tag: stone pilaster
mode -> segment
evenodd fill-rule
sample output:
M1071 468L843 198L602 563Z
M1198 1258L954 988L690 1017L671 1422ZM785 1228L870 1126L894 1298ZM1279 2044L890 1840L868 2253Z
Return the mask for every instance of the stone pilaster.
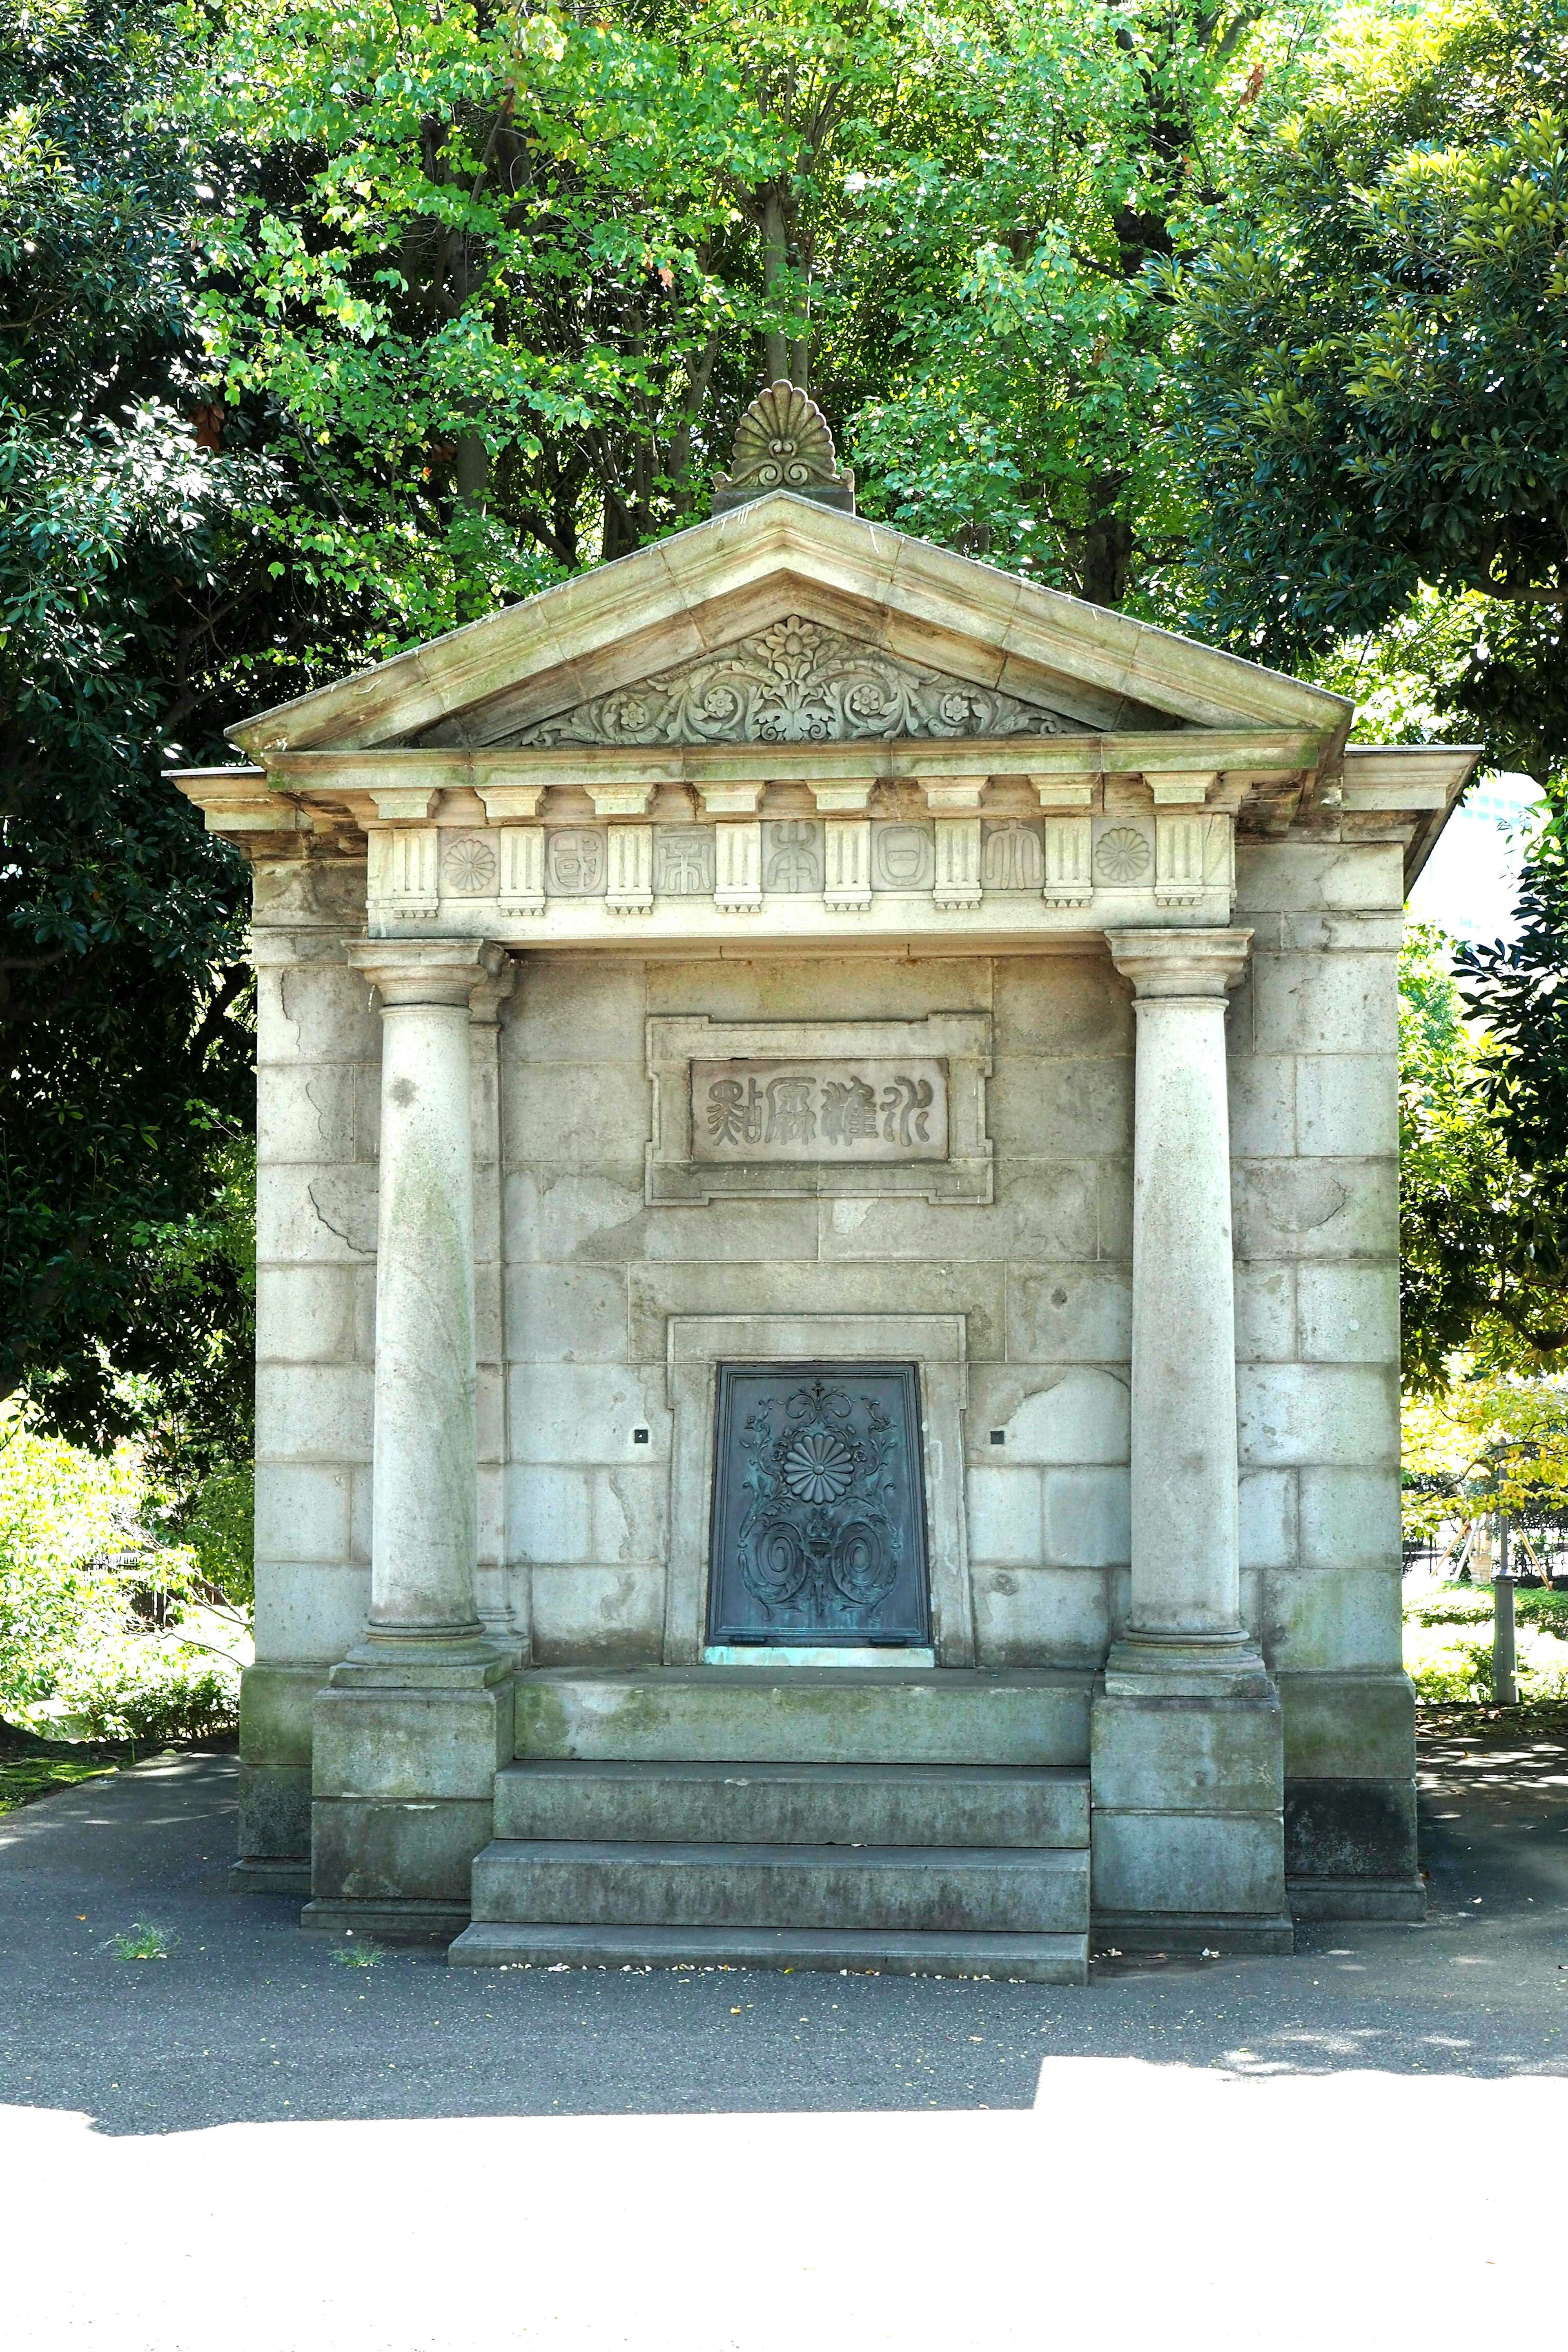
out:
M1108 934L1113 960L1136 988L1131 1441L1131 1589L1128 1627L1111 1650L1093 1719L1094 1898L1102 1937L1123 1948L1289 1948L1283 1871L1281 1712L1272 1681L1241 1620L1238 1570L1237 1395L1226 1037L1226 992L1244 973L1250 936L1245 929L1155 929Z
M311 1926L366 1925L382 1934L449 1932L467 1916L470 1860L491 1835L494 1772L510 1755L510 1657L488 1636L476 1611L477 1489L474 1200L470 1003L501 971L502 951L484 941L358 942L348 961L378 989L383 1013L371 1594L367 1635L337 1666L317 1702L314 1729Z

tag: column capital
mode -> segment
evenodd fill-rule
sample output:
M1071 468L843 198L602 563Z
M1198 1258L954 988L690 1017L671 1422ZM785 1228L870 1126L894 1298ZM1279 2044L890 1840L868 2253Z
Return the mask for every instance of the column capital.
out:
M421 939L391 940L356 940L347 948L346 963L363 974L381 993L384 1006L430 1004L468 1006L477 990L499 980L506 962L506 950L497 943L483 940Z
M1138 999L1170 997L1223 997L1245 974L1252 936L1251 929L1149 928L1107 930L1105 935L1115 967L1133 982Z

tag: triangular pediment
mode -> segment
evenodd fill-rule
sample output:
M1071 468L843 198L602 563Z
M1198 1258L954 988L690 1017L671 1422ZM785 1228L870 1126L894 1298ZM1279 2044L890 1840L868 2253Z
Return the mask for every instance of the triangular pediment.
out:
M676 745L844 742L926 738L942 740L1050 735L1079 731L1072 718L901 656L795 612L763 629L642 680L607 691L503 740L518 747L599 746L607 748Z
M1343 743L1351 709L1339 697L870 522L780 491L551 588L521 604L235 728L232 740L263 762L291 751L810 741L1137 732L1187 729L1307 729L1327 747Z

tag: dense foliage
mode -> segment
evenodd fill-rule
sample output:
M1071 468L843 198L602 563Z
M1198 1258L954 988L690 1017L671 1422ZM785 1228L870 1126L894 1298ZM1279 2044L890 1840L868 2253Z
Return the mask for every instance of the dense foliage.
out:
M248 1649L240 1618L220 1580L239 1566L209 1512L205 1546L172 1545L163 1538L167 1496L149 1475L142 1452L127 1442L95 1454L47 1435L14 1406L0 1411L0 1723L96 1738L181 1739L231 1728L236 1719L238 1664Z
M1458 601L1459 658L1449 660L1439 698L1460 723L1480 731L1496 761L1544 776L1568 758L1568 687L1561 628L1568 580L1568 10L1560 0L1445 0L1440 7L1352 11L1307 106L1258 149L1229 226L1182 276L1190 489L1205 520L1194 566L1203 623L1239 647L1291 666L1407 614L1424 585Z
M191 106L251 161L250 194L211 213L203 320L231 404L261 404L331 510L297 528L289 562L340 593L368 594L384 630L408 638L700 515L739 413L764 373L809 383L862 474L863 508L1113 603L1149 590L1181 540L1176 497L1159 447L1170 304L1144 264L1204 241L1247 138L1282 109L1299 72L1303 11L1163 0L1082 6L1074 0L763 0L763 5L634 0L593 13L465 5L407 12L384 0L234 0Z
M187 308L190 162L157 106L171 91L166 35L149 9L61 4L7 15L0 32L0 1395L26 1381L46 1394L58 1427L101 1439L136 1417L121 1376L184 1378L185 1419L215 1420L220 1449L242 1421L247 1314L238 1252L225 1233L235 1186L244 1187L249 1103L242 866L159 777L163 759L216 751L214 677L233 589L222 575L219 541L246 488L220 473L195 423Z

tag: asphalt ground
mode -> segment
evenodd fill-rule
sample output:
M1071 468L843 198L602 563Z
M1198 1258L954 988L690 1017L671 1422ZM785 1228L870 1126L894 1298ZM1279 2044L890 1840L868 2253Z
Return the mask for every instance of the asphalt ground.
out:
M1205 2344L1380 2343L1472 2324L1560 2323L1562 2153L1568 2115L1568 1748L1550 1738L1505 1746L1450 1738L1426 1744L1422 1781L1427 1924L1304 1927L1293 1958L1102 1964L1090 1988L749 1970L447 1969L438 1948L395 1948L366 1967L298 1928L297 1899L227 1892L236 1762L226 1753L163 1759L62 1792L0 1820L0 2336L21 2352L81 2343L135 2352L363 2346L370 2352L438 2352L460 2344L771 2352L773 2345L1045 2345L1092 2327L1103 2342L1188 2326ZM121 1959L114 1939L157 1929L167 1958Z

